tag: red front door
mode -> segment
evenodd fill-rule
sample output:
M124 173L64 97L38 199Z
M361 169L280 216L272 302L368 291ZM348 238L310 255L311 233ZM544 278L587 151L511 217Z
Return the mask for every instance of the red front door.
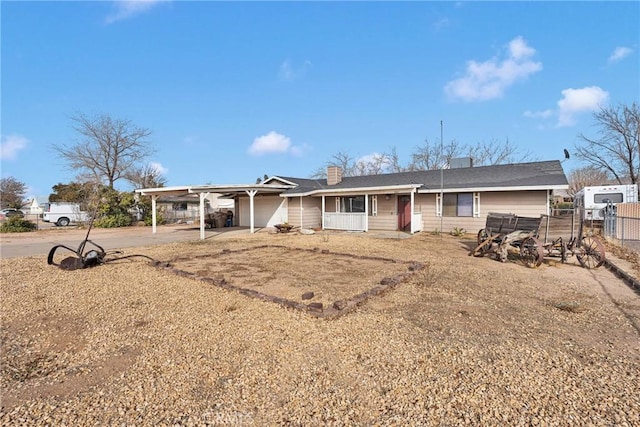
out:
M398 196L398 229L401 231L410 231L411 225L411 205L410 196Z

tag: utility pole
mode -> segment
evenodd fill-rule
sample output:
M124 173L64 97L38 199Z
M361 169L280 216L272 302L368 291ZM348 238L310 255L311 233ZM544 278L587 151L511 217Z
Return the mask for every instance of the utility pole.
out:
M443 193L444 181L444 177L443 173L444 165L445 164L441 163L441 178L440 201L441 224L440 233L440 237L442 240L443 232L443 228L444 206ZM442 119L440 123L441 127L441 151L440 155L441 157L440 161L442 162L444 157L443 154L444 153L443 148L443 122Z

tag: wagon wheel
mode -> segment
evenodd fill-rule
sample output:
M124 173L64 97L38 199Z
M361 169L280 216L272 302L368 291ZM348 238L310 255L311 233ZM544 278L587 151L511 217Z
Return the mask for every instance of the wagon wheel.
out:
M527 267L531 268L535 268L541 265L543 261L544 257L544 248L541 242L537 238L533 237L529 237L522 242L520 246L520 252L521 258L523 262Z
M568 259L568 253L569 251L567 245L564 241L561 241L560 245L561 261L562 263L566 263Z
M486 229L480 229L477 235L477 241L478 245L474 252L474 256L482 256L491 250L491 237L488 233Z
M601 242L596 238L588 236L582 239L576 255L579 262L583 267L591 269L592 268L597 268L603 265L605 261L605 249Z

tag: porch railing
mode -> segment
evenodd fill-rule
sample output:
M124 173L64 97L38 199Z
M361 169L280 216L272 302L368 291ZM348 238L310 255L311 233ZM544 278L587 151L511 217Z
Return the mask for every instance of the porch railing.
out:
M355 231L366 231L366 213L354 213L332 212L324 213L324 229L331 229Z

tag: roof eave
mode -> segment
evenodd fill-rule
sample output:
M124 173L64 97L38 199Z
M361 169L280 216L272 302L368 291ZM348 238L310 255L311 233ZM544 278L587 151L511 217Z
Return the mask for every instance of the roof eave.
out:
M401 190L410 191L416 189L422 186L422 184L410 184L406 185L402 185L386 186L364 187L333 188L318 189L300 193L289 193L281 195L284 197L297 197L326 194L324 195L352 193L362 194L364 192L381 192L379 193L403 191Z
M554 190L569 189L569 184L555 184L553 185L523 186L509 186L487 187L466 187L446 188L442 189L438 188L418 189L418 193L422 193L426 194L431 193L450 192L476 192L505 191L521 191L544 190Z

